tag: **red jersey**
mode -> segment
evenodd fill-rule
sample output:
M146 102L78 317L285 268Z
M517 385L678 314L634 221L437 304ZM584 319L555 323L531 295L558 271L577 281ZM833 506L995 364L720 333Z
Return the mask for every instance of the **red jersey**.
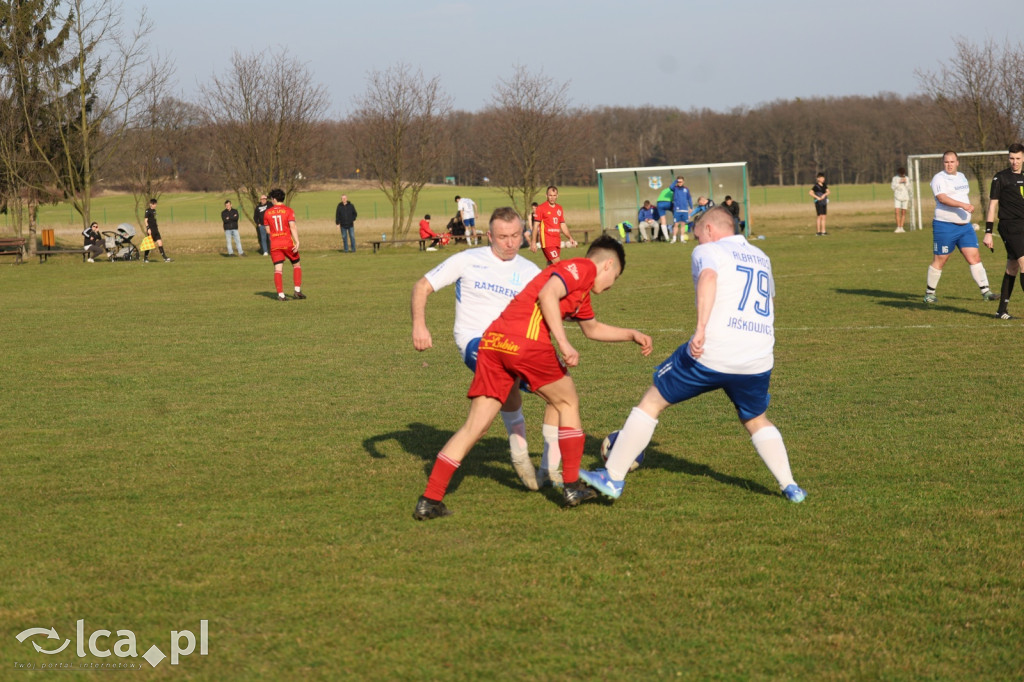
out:
M542 247L556 246L560 244L561 223L564 223L564 212L562 207L558 204L552 205L546 200L535 209L535 215L537 219L541 224L539 239Z
M264 213L263 221L268 230L272 250L279 250L290 251L294 246L291 234L290 223L295 221L294 211L289 207L283 204L278 204L267 209Z
M508 305L499 317L490 326L487 331L517 336L550 344L550 331L542 316L537 300L541 290L551 277L561 278L568 292L560 301L560 311L564 320L582 321L593 319L595 315L591 306L590 295L597 272L595 264L587 258L575 258L549 266L533 279Z

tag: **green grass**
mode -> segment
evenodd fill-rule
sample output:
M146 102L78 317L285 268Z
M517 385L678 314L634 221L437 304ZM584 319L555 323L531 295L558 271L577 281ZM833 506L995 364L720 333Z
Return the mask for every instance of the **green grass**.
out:
M303 254L306 302L274 303L270 264L258 257L228 260L209 253L182 254L174 263L82 265L76 258L0 266L4 392L0 557L0 664L111 661L90 656L37 654L18 632L51 625L66 639L84 618L86 631L132 629L142 652L155 643L167 654L170 630L193 630L209 619L209 655L164 662L150 674L191 679L1018 679L1024 669L1024 571L1021 564L1022 388L1014 376L1023 325L995 320L958 256L947 267L934 308L920 304L931 233L892 234L887 204L830 214L830 238L813 238L813 215L806 205L759 221L778 281L777 346L770 415L785 436L795 475L810 496L802 506L785 503L722 395L709 395L665 412L645 459L620 500L563 512L553 494L523 491L509 465L503 428L497 423L455 476L447 502L455 515L419 525L410 516L436 452L465 417L469 379L451 343L452 289L436 293L427 308L436 348L417 354L410 341L408 298L415 280L446 255L401 248L349 256L324 249ZM627 270L614 289L594 299L599 319L646 330L655 340L654 357L643 359L634 347L587 342L572 328L583 362L574 371L589 439L584 463L594 465L601 437L621 424L650 381L651 368L689 335L694 318L687 245L629 245ZM539 450L540 402L529 397L525 407L532 450ZM984 252L988 274L998 287L1002 257ZM1024 313L1024 295L1017 291L1011 310Z

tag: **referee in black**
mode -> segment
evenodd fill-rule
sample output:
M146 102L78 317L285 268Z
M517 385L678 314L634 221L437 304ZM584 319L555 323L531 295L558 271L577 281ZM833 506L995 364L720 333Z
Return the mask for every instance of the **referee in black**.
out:
M1024 145L1014 143L1008 147L1009 167L997 173L993 178L989 195L990 199L983 242L991 250L993 246L993 226L998 212L998 230L1004 244L1007 254L1006 268L1002 284L999 307L996 313L997 318L1006 320L1015 319L1007 311L1016 278L1020 275L1022 289L1024 289L1024 175L1021 170L1024 165Z

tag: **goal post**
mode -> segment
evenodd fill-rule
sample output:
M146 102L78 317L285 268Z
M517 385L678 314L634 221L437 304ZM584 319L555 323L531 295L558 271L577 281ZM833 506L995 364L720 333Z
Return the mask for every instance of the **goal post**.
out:
M752 222L749 212L749 192L747 166L746 162L605 169L597 169L601 228L607 228L624 221L636 223L638 212L646 199L656 205L658 194L666 187L672 185L677 177L684 176L695 206L699 196L704 196L721 206L725 196L730 195L740 206L740 219L746 222L746 236L749 236Z
M934 202L930 187L930 183L935 174L943 170L942 161L944 153L907 155L907 170L912 192L911 221L911 230L924 229L930 219L930 211ZM956 152L960 160L959 169L972 185L972 192L977 191L980 198L979 206L983 216L987 212L989 184L994 174L1007 165L1007 151Z

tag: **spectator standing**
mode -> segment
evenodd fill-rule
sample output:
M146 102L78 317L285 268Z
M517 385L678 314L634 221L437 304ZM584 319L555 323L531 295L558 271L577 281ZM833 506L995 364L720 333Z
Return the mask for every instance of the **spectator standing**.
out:
M770 259L736 232L732 214L722 207L710 209L695 223L694 236L698 243L691 255L692 277L696 294L696 325L692 337L654 370L652 383L637 406L633 408L609 452L606 469L579 472L581 480L614 500L622 494L626 472L652 439L660 414L668 407L721 388L731 401L757 452L777 482L784 497L795 504L803 501L807 494L795 483L781 432L766 418L771 374L774 363L774 287Z
M1016 277L1020 275L1021 287L1024 288L1024 249L1024 167L1024 145L1015 143L1009 146L1008 155L1009 166L995 175L991 184L989 205L986 217L984 244L992 250L993 239L992 234L994 222L998 216L998 230L1007 253L1006 267L1001 289L1000 302L996 315L1001 320L1015 319L1007 312Z
M690 191L685 185L685 180L684 176L678 176L672 188L672 196L673 226L671 243L687 241L687 232L690 213L693 208L692 197Z
M343 241L343 252L355 252L354 223L357 217L357 212L355 207L348 199L347 195L342 194L341 200L336 209L336 224L340 229Z
M264 221L264 214L270 205L265 194L260 196L260 203L255 207L253 218L256 228L261 256L268 256L270 252L270 245L269 238Z
M479 244L480 236L475 229L475 216L477 208L475 202L467 197L461 197L457 194L455 197L458 215L465 228L465 234L470 245Z
M91 263L95 262L95 258L106 252L104 238L99 229L97 222L92 222L90 226L83 231L84 243L84 250L87 254L87 262ZM112 260L114 254L110 253L108 257Z
M988 279L980 257L978 239L970 222L974 207L969 202L969 183L964 174L958 171L958 155L951 150L943 154L943 170L936 174L931 181L931 188L935 198L935 211L933 221L933 260L927 271L925 303L937 303L936 289L944 266L950 257L958 248L970 267L972 277L978 285L983 299L987 301L996 300L997 296L990 291Z
M294 298L299 300L308 298L301 290L302 280L302 272L299 253L299 240L294 211L284 204L285 192L280 188L269 191L271 206L264 212L264 219L270 238L271 256L275 271L274 278L278 301L288 300L283 292L283 265L285 258L291 262L293 270Z
M224 203L225 208L221 214L228 256L233 256L232 239L237 246L238 256L245 256L241 243L238 226L239 216L239 212L233 208L230 200L226 200Z
M816 182L808 194L813 197L816 213L816 236L823 236L827 235L826 222L828 199L830 193L824 173L820 173L816 175Z
M656 236L658 231L658 224L655 217L655 210L650 201L646 199L638 212L638 231L642 242L650 241L651 238L648 232L648 229L652 230L651 234Z
M150 198L149 205L145 212L145 219L147 234L152 240L158 248L165 263L173 260L167 256L164 249L160 232L158 226L156 211L157 202L157 198ZM143 252L143 262L148 263L149 252L153 249L149 249Z
M909 179L905 168L900 167L891 181L891 188L894 194L895 216L896 226L895 233L905 233L904 227L907 211L909 206L910 198Z

